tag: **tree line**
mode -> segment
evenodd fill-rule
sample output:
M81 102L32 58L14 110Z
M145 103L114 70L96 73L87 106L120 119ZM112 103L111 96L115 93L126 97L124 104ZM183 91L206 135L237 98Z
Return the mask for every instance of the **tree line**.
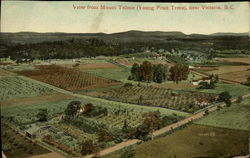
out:
M182 80L186 80L188 77L189 71L188 67L184 65L178 64L170 68L166 65L160 64L152 64L152 63L148 61L144 61L142 64L134 63L131 69L131 74L128 78L129 80L140 81L152 82L151 81L158 83L161 83L168 80L171 80L177 83Z

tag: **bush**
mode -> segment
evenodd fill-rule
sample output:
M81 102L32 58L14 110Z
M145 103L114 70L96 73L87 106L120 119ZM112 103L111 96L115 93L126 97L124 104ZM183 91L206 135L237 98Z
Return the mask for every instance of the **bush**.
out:
M205 110L204 116L208 115L209 113L209 111L207 110Z
M134 85L131 83L126 83L125 82L124 87L132 87Z
M238 96L236 101L237 103L241 103L243 99L242 96Z
M230 107L231 105L231 100L226 100L225 102L227 107Z
M225 101L230 99L233 97L229 94L230 93L226 91L221 93L220 93L218 98L217 101L221 102L225 102Z
M4 152L12 150L11 149L11 145L9 144L3 144L2 147L2 149Z
M119 157L122 158L131 158L135 155L135 151L131 148L133 147L129 147L125 148L125 149L121 156Z
M91 140L85 140L87 141L83 142L81 150L81 154L84 155L86 155L98 152L99 150L98 146Z

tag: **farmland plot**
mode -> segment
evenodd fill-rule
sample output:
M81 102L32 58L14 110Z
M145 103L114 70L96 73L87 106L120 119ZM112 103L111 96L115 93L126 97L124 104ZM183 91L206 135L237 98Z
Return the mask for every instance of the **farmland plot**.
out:
M187 112L193 112L199 109L199 107L192 106L193 103L198 99L203 99L207 98L207 99L217 96L213 94L194 92L175 91L170 89L160 88L148 86L132 86L126 87L124 86L120 88L116 88L105 91L93 92L85 93L88 95L103 98L110 100L113 100L121 102L138 104L143 105L161 107L167 108L184 111Z
M14 75L10 72L8 72L8 71L1 68L0 69L0 77L12 76Z
M30 82L26 80L19 77L3 77L5 78L0 78L0 99L1 101L9 99L14 99L19 98L30 97L41 96L51 94L56 92L53 90L38 84Z
M58 87L64 89L72 91L88 89L95 88L97 88L120 84L120 82L103 78L86 73L78 71L73 69L65 68L59 66L53 65L49 65L51 66L40 66L36 67L40 70L32 71L26 71L18 72L19 74L50 84Z
M8 106L1 107L1 112L2 120L13 125L22 130L29 129L34 123L38 126L51 125L59 129L64 132L67 136L67 138L73 139L72 143L67 141L56 140L46 140L53 144L53 141L61 141L61 146L67 146L67 149L75 151L76 145L90 139L96 142L98 141L98 136L99 130L104 128L107 129L112 130L112 132L119 131L123 128L125 121L129 127L134 128L140 125L145 119L144 114L153 111L160 111L161 117L168 116L177 120L182 119L190 114L182 112L156 107L149 107L123 103L85 96L82 98L76 98L64 100L39 103L27 104L23 104ZM61 119L67 106L71 101L80 101L82 106L88 103L93 104L96 109L106 110L106 114L102 113L97 115L91 116L81 115L73 119L65 120ZM39 122L37 116L39 109L47 109L48 113L48 122ZM112 141L106 144L105 147L116 144ZM165 123L174 123L171 119Z
M18 133L7 125L3 123L1 123L1 139L3 150L7 157L14 157L23 158L27 158L31 156L43 154L51 152L34 143Z

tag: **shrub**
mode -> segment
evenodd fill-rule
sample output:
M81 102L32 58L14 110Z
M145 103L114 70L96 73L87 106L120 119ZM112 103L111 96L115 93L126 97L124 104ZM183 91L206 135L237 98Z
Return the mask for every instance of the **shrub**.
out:
M231 100L226 100L225 102L227 107L230 107L231 105Z
M241 103L243 99L242 96L238 96L236 101L237 103Z
M205 110L204 116L209 114L209 111L207 110Z
M120 157L121 158L131 158L135 155L135 151L131 148L133 147L127 147L124 151Z

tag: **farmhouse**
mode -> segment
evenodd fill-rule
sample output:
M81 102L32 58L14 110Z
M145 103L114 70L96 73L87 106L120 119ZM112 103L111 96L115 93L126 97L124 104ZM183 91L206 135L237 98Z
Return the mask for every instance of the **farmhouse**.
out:
M202 78L197 80L193 80L192 83L194 85L199 85L200 82L205 82L210 83L210 78L208 77L206 78Z

